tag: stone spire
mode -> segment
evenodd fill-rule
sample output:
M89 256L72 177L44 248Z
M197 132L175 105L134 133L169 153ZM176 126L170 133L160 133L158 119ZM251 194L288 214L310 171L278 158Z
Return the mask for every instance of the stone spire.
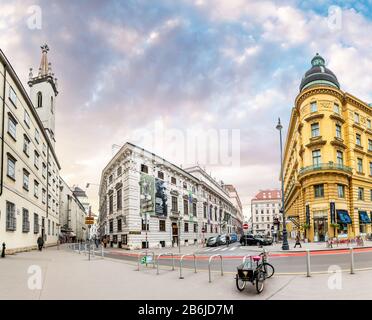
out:
M46 76L49 74L50 70L49 68L51 68L50 64L48 63L48 59L47 54L49 50L49 48L47 44L43 44L45 45L41 46L42 52L42 56L40 65L39 70L39 76L44 77L42 76Z

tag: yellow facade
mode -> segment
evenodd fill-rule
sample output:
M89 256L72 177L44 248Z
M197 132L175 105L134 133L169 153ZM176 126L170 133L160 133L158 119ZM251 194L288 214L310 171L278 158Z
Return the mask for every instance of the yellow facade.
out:
M344 92L337 87L322 83L315 83L303 89L296 98L288 130L283 162L286 215L293 221L299 231L311 241L324 241L330 237L351 238L371 232L371 224L365 220L361 220L361 214L364 218L366 212L369 218L372 210L372 107L348 93ZM352 222L348 224L341 219L346 211L350 217ZM335 210L331 212L331 205Z

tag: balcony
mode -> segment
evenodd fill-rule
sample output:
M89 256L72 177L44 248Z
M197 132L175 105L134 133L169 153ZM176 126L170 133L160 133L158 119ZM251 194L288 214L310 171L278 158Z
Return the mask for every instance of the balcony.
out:
M321 171L328 170L334 170L341 171L345 172L349 174L352 174L352 168L341 164L336 164L331 162L329 163L325 163L304 167L299 170L299 175L302 175L311 172Z

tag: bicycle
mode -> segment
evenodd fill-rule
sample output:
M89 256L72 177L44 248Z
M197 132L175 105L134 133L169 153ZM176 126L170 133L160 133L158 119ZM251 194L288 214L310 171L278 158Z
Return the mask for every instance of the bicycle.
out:
M255 285L257 293L261 293L264 288L264 281L267 279L272 277L275 271L274 267L269 263L268 264L267 260L268 255L265 249L260 255L256 256L250 256L249 264L244 261L242 265L238 266L237 270L236 279L236 286L239 291L243 291L245 288L248 281ZM256 266L254 268L253 263L256 262Z

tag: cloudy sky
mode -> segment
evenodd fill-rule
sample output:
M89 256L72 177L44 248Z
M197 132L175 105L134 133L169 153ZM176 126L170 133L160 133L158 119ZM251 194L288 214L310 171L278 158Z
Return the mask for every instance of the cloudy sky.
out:
M244 206L248 208L251 197L260 189L279 187L279 163L278 136L275 127L279 115L286 129L302 75L310 66L310 59L318 52L326 59L327 65L337 76L342 88L367 102L372 102L372 1L334 1L190 0L75 0L44 1L32 0L0 0L0 46L22 80L26 85L29 67L38 68L40 61L40 45L47 42L50 48L49 58L59 82L60 93L57 104L56 127L57 150L62 168L61 174L69 184L84 187L87 182L99 183L101 171L117 149L112 147L130 141L145 147L179 165L187 166L193 162L188 157L206 132L211 138L208 149L212 155L228 146L232 161L216 161L196 159L214 178L236 185ZM96 209L98 187L93 185L87 191ZM231 139L225 140L221 138L227 131ZM189 138L196 131L198 139Z

